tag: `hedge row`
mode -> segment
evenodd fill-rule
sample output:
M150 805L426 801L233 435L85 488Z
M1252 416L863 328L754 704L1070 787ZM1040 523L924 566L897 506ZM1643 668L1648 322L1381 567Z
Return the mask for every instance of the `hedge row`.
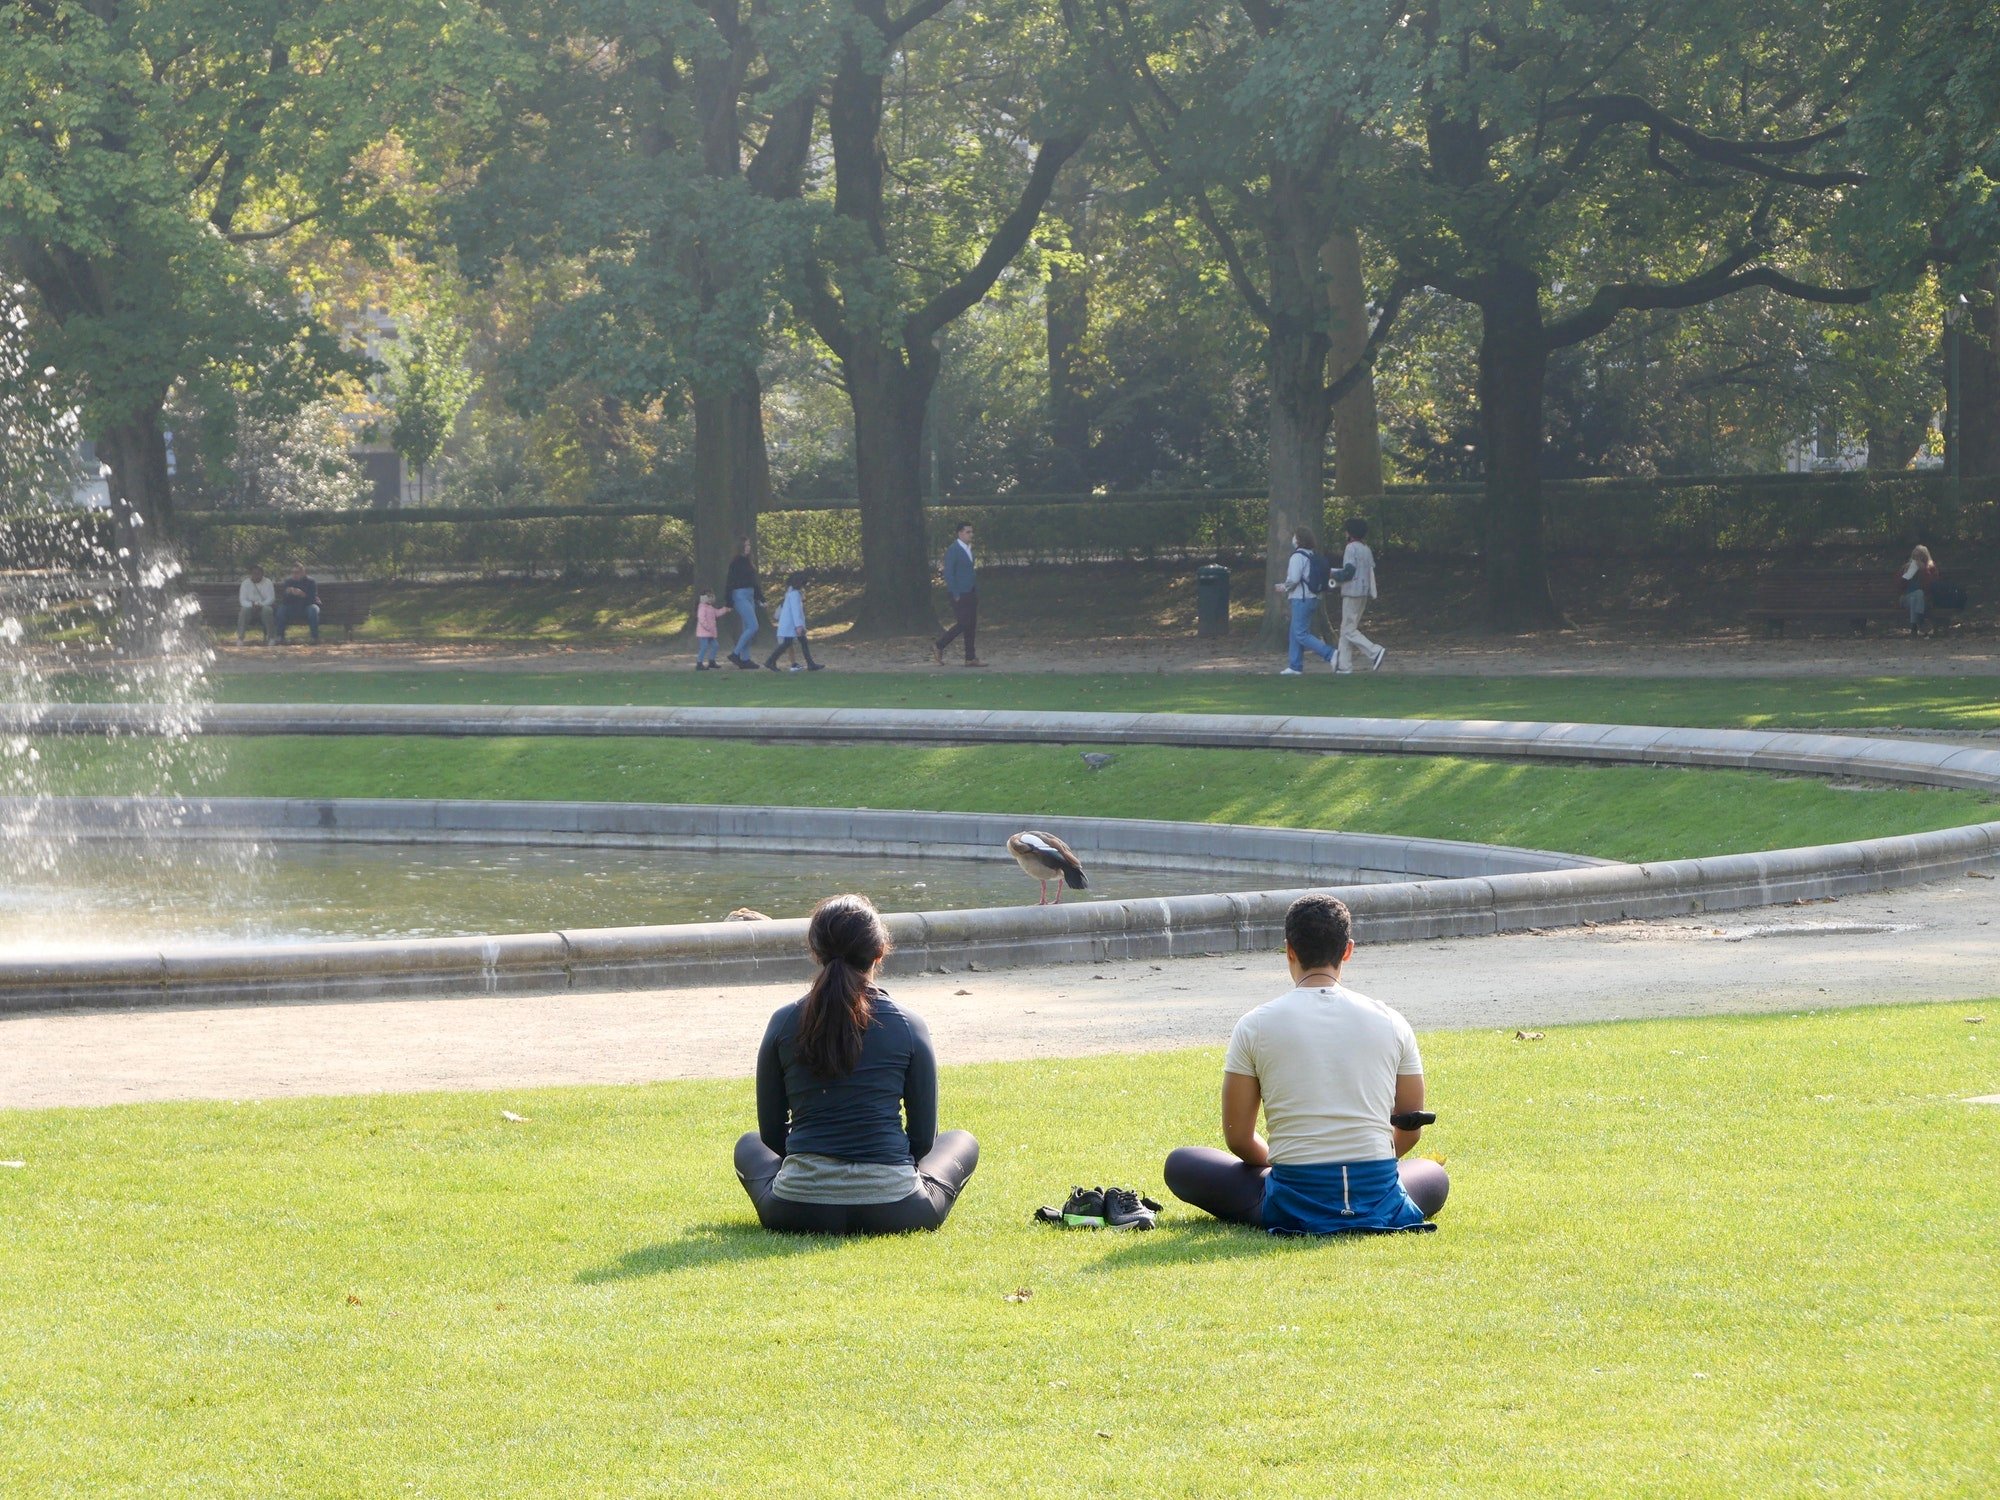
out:
M1549 543L1557 553L1612 556L1675 555L1733 551L1785 554L1832 543L1896 549L1919 539L1961 547L2000 537L2000 479L1971 480L1956 488L1942 476L1862 474L1553 482L1547 487ZM188 513L180 527L190 571L198 576L234 577L255 560L275 569L300 558L322 575L392 579L426 576L580 577L627 571L686 574L693 540L683 507L581 512L385 511L248 516L216 512ZM1265 500L1238 492L1148 495L966 498L928 512L931 547L942 552L950 524L963 517L977 525L983 560L1020 563L1249 558L1262 553ZM1446 558L1474 556L1480 549L1482 498L1477 486L1394 486L1364 506L1382 550ZM850 504L812 502L759 518L760 550L766 571L850 572L859 568L859 517ZM73 541L102 520L69 513L52 532L48 519L16 517L0 526L0 549L14 566L34 566L56 537ZM1340 502L1329 501L1329 519L1337 524Z

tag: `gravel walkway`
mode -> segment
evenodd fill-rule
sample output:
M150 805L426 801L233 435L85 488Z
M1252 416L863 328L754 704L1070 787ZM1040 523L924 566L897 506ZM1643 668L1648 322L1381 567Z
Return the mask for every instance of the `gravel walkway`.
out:
M634 1082L746 1074L769 1011L797 994L794 986L737 989L64 1013L0 1018L0 1110L174 1099L261 1099L285 1096ZM1896 1001L1993 1001L1991 1024L2000 1019L2000 882L1968 878L1893 893L1716 917L1364 948L1349 973L1352 984L1403 1010L1419 1028L1523 1028L1604 1019L1756 1012ZM922 976L897 983L896 995L927 1017L947 1063L1222 1045L1235 1018L1282 988L1282 962L1228 957Z

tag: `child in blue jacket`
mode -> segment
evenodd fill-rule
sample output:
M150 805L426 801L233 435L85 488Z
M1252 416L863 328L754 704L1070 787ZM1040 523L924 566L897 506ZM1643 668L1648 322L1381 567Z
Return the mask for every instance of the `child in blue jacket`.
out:
M767 669L777 670L780 659L790 653L795 642L804 660L804 669L814 671L823 670L823 665L812 658L808 639L802 592L806 577L804 573L795 571L786 578L786 589L776 622L778 645L764 663ZM803 669L798 662L793 662L788 669L795 672Z

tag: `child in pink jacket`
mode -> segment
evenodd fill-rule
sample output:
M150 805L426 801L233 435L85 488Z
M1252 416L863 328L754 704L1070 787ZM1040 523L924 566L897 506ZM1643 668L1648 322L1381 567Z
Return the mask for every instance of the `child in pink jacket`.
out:
M696 670L719 670L718 651L718 617L734 612L728 607L717 608L712 592L703 592L699 597L696 614L697 659Z

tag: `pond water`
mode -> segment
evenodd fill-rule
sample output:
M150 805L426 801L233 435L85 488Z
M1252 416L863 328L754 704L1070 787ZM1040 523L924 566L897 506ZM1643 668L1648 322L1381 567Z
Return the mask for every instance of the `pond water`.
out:
M130 843L86 839L63 851L54 870L0 871L0 953L58 952L168 943L422 937L712 921L746 905L774 917L804 916L824 894L859 890L886 912L1035 904L1039 891L1002 849L989 859L921 859L860 855L702 854L682 851L560 847L297 842L247 846L203 841ZM1065 901L1250 889L1279 883L1268 876L1094 865L1089 890L1065 892Z

